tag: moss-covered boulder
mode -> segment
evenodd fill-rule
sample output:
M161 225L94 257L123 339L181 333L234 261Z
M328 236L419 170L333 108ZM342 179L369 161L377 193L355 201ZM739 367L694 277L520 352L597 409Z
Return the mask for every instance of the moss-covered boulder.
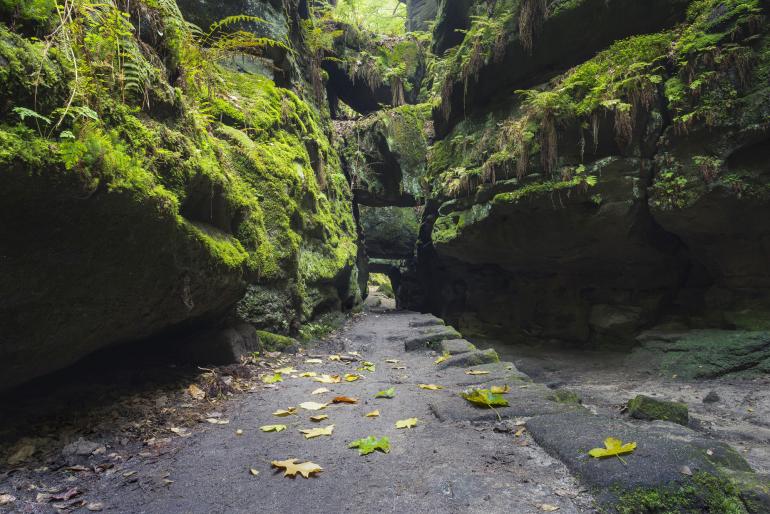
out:
M648 421L657 420L668 421L682 425L687 426L689 420L688 407L685 403L667 401L654 398L644 395L638 395L627 403L628 415L634 418Z

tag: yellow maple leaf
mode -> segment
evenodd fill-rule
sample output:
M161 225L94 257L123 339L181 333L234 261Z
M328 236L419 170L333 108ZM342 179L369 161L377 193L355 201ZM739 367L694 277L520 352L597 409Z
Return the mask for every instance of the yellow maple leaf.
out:
M318 465L309 461L307 462L299 463L299 459L290 459L282 461L271 461L272 466L285 469L284 476L295 476L299 472L303 477L308 478L312 474L323 471L323 469Z
M297 370L290 366L288 367L284 367L276 370L275 369L276 373L289 374L297 372Z
M260 427L260 430L264 432L280 432L286 429L287 427L286 425L280 424L277 424L273 425L265 425Z
M396 421L395 426L397 429L410 428L416 426L418 419L416 418L407 418L409 419L400 420Z
M594 448L589 451L589 455L595 458L604 458L616 456L625 464L625 461L619 456L632 453L637 447L637 442L624 443L620 439L613 437L609 437L604 440L605 448Z
M321 383L331 384L334 383L338 383L342 380L339 375L330 375L324 374L313 378L314 381Z
M324 414L319 415L311 416L310 419L311 421L318 422L328 419L329 416Z
M375 410L371 412L370 412L365 415L365 417L369 417L371 418L380 416L380 412L379 410Z
M313 390L311 394L314 395L326 393L331 391L327 388L323 387Z
M465 373L467 375L486 375L490 373L489 371L475 370L466 370Z
M494 394L505 394L510 392L510 388L507 384L503 386L492 386L490 387L490 391Z
M325 435L327 436L331 436L335 426L333 424L326 427L321 428L303 429L300 430L301 433L305 434L305 438L308 439L317 437Z
M306 410L319 410L323 409L327 407L327 403L308 402L304 402L298 405L300 407Z
M359 380L361 377L360 375L354 374L346 374L345 377L344 377L347 382L351 382Z
M445 361L450 358L451 355L447 352L444 353L444 354L437 358L434 362L434 364L439 364Z
M341 361L341 356L339 355L329 355L328 358L329 361Z
M418 384L418 387L422 389L429 390L436 390L443 389L443 387L438 385L432 384Z
M299 375L299 376L305 378L309 378L316 377L318 373L314 372L304 372Z
M287 409L283 410L278 410L273 413L274 416L283 417L289 416L297 413L297 409L294 407L288 407Z
M305 362L307 364L321 364L324 362L320 359L316 358L309 358L311 359L306 359Z

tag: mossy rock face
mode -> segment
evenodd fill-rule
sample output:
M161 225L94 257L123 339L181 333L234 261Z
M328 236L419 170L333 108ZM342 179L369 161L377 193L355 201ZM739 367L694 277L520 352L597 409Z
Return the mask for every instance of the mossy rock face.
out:
M428 131L427 124L430 114L429 105L423 104L414 106L408 105L383 111L356 123L349 133L343 134L344 142L340 150L352 179L354 195L360 204L370 206L389 206L412 207L420 203L425 196L424 185L428 148Z
M731 331L723 330L692 330L681 332L664 332L652 331L642 334L638 339L641 344L630 356L628 360L629 364L647 366L653 371L669 376L675 375L682 379L705 379L726 376L752 377L766 375L770 370L770 332Z
M102 347L148 337L173 328L219 322L243 298L236 311L244 319L276 333L296 333L302 325L327 312L353 308L360 299L356 259L359 254L350 187L329 137L328 115L297 91L279 87L273 79L238 66L224 66L197 44L175 3L131 2L132 12L118 18L127 25L121 44L128 82L134 72L143 74L136 88L115 80L116 73L104 72L113 53L98 54L105 36L76 9L69 30L83 31L73 38L79 81L75 84L72 58L58 38L49 47L13 25L15 33L0 21L0 190L3 246L0 283L0 389L65 366ZM274 2L259 4L268 18L284 19L282 45L299 44L292 30L300 27L296 6ZM140 22L151 29L139 31L132 24ZM25 13L10 13L14 23ZM29 78L40 71L36 84ZM88 49L77 41L89 40Z
M668 421L682 425L687 426L689 419L688 409L687 405L683 403L666 401L653 398L643 395L639 395L629 401L627 406L629 415L634 418L648 421L657 420Z

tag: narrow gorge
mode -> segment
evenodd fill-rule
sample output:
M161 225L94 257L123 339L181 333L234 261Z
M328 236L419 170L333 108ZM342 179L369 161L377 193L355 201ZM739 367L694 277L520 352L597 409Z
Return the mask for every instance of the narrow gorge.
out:
M304 512L312 510L447 512L769 513L770 501L770 2L765 0L229 0L0 0L0 399L0 512ZM290 480L273 470L295 457L321 468ZM381 451L361 457L348 447L377 432ZM635 445L605 459L593 455L610 437Z

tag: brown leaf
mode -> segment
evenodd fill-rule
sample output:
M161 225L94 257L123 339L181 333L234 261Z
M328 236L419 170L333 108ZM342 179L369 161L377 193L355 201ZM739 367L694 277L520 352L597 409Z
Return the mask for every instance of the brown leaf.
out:
M336 396L332 401L332 403L337 404L339 403L354 404L358 403L358 399L346 396Z
M197 400L202 400L206 398L206 393L195 384L191 384L187 390L190 396Z

